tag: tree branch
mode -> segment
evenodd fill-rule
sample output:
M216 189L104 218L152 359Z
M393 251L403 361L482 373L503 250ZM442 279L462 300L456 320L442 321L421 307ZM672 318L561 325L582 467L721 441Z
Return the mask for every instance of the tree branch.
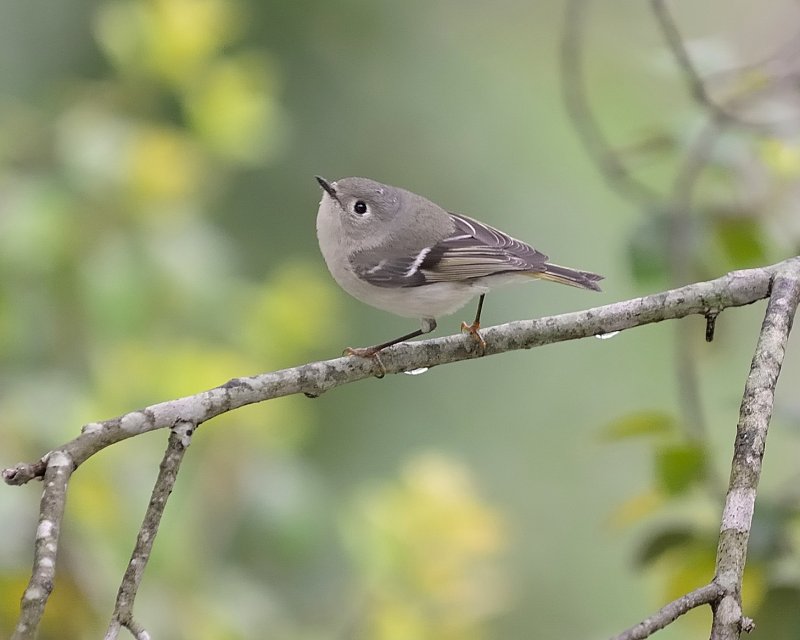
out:
M715 609L711 640L736 640L750 621L741 615L741 589L748 543L769 423L772 415L775 389L785 353L786 344L800 297L800 272L795 263L784 272L776 274L747 380L741 405L728 491L723 512L718 548L715 580L724 590L724 596Z
M105 421L86 424L79 436L36 461L5 469L2 474L5 483L18 486L44 474L45 487L41 503L32 577L22 600L20 619L13 640L33 639L52 586L60 525L65 506L67 481L73 471L92 455L117 442L158 428L174 429L136 545L120 589L107 638L116 638L123 625L142 640L150 636L132 617L133 601L164 507L193 427L218 415L252 403L299 393L315 397L330 389L383 373L397 373L564 341L600 335L695 314L704 316L771 297L745 395L731 483L722 529L716 583L725 594L714 610L726 624L744 626L738 599L752 509L774 389L792 317L800 295L800 256L766 267L732 272L721 278L579 312L505 324L481 330L488 346L481 351L468 336L458 335L397 345L382 352L383 367L372 360L353 356L312 363L250 377L235 378L222 385L194 395L157 404ZM634 629L658 629L658 621L684 612L709 595L711 586L686 595ZM718 635L719 640L734 636Z
M772 266L732 272L721 278L587 310L531 320L519 321L481 329L488 346L482 352L468 336L460 334L439 338L399 344L380 353L385 372L393 374L560 342L610 333L648 324L750 304L768 296L772 279L775 274L800 264L800 258L793 258ZM380 366L371 359L347 356L248 377L235 378L220 386L191 396L159 403L101 422L90 423L84 426L80 435L59 448L72 460L76 468L91 456L108 446L145 432L172 427L182 421L198 425L221 414L249 404L300 393L315 397L336 387L381 374ZM10 485L21 485L42 474L45 457L30 463L20 463L3 471L3 480Z
M717 584L713 582L680 597L666 605L657 612L643 621L612 638L612 640L643 640L659 630L667 626L682 615L695 608L716 601L723 594L723 589Z
M603 132L590 106L586 88L584 69L583 42L585 30L587 0L567 0L560 49L560 75L563 98L567 113L589 156L600 171L609 186L628 199L640 204L648 204L661 198L657 191L631 174Z
M714 101L709 94L705 81L698 72L687 50L683 39L677 25L669 11L665 0L652 0L653 13L674 58L684 76L690 92L697 104L708 112L715 119L722 123L743 128L767 133L774 130L776 126L785 123L772 123L750 120Z
M741 588L747 549L768 428L773 406L774 394L794 316L800 301L800 262L794 259L783 263L786 267L776 272L771 285L768 303L742 399L730 479L722 520L717 558L716 575L711 583L677 599L637 625L616 636L611 640L642 640L668 625L681 615L703 604L711 604L713 609L711 640L739 640L742 631L750 631L754 626L753 621L743 616L741 608Z
M195 427L193 423L180 423L171 429L167 448L161 463L160 469L132 555L120 586L111 620L104 640L116 640L122 627L128 628L137 640L149 640L150 636L146 630L133 619L133 607L136 594L150 556L167 500L172 492L183 457L191 442L191 438Z
M694 205L694 196L698 182L708 164L709 158L723 130L716 118L711 115L694 137L681 161L675 176L669 197L664 206L669 213L667 249L671 285L680 285L690 281L695 270L696 250L695 226L698 213ZM687 326L676 323L674 347L675 370L679 404L683 419L684 428L688 437L698 443L708 444L708 430L701 400L701 381L698 372L697 358L698 354ZM706 460L704 472L708 480L708 488L718 497L724 489L724 481L718 477L710 460ZM715 315L713 309L705 318ZM706 331L706 339L714 334Z
M67 484L73 470L73 461L66 453L56 450L44 457L44 487L40 503L40 513L35 542L33 569L29 583L22 597L20 616L11 640L30 640L34 639L53 585L61 524L66 503Z

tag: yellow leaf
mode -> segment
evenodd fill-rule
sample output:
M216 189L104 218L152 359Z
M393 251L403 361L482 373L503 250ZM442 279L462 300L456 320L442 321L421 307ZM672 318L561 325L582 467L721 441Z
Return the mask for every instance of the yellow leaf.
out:
M375 487L362 494L345 523L345 535L371 594L381 594L370 603L370 617L381 624L367 637L384 638L481 638L481 621L503 608L505 591L494 558L505 543L505 532L499 517L478 498L466 468L451 459L437 454L429 453L415 457L406 464L398 482ZM420 627L411 632L408 626L420 623Z
M666 500L665 496L656 489L650 489L642 493L636 494L619 505L613 510L608 520L609 524L614 528L624 528L632 525L646 518L654 513L665 504Z
M177 131L164 127L149 126L143 128L132 137L128 154L128 174L129 187L137 198L146 202L171 201L188 198L199 188L203 174L199 152L186 137Z
M779 176L787 178L795 178L800 176L800 147L777 138L767 139L761 143L761 155L764 160Z
M222 156L241 161L258 161L274 150L278 130L279 112L274 99L274 70L263 54L251 52L233 57L222 58L211 63L184 94L184 100L191 120L200 137L211 150Z
M141 74L152 74L180 87L200 73L207 62L235 37L242 21L241 4L224 0L123 0L106 4L99 9L96 27L96 36L103 49L119 67Z

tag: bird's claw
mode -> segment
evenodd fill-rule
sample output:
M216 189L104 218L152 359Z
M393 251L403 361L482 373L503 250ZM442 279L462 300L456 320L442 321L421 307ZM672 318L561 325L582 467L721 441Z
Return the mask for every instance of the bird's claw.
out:
M380 379L384 377L386 373L386 371L379 354L379 350L372 347L364 348L358 348L348 347L343 351L343 355L348 356L354 356L371 359L376 364L380 371L380 373L375 376Z
M475 342L479 344L482 350L486 350L486 343L479 331L480 327L480 322L474 322L470 325L462 321L461 326L461 331L464 332L469 333Z

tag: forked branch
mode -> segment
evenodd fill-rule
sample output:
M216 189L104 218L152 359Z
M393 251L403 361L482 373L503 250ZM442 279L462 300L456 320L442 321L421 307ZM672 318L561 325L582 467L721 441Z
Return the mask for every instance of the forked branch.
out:
M800 266L795 259L774 277L765 314L752 361L741 404L729 484L720 530L715 575L710 583L677 599L637 625L616 636L611 640L643 640L692 609L707 604L712 606L713 614L711 640L737 640L743 631L749 631L755 626L751 619L743 615L741 604L741 590L748 544L769 424L773 409L774 395L784 356L788 338L800 298Z
M733 272L721 278L592 309L533 320L514 322L485 329L486 350L480 350L468 336L458 335L397 345L381 354L385 373L397 373L559 342L600 335L690 315L715 316L726 308L747 305L771 297L746 391L731 482L723 524L716 586L722 589L722 599L715 604L715 611L730 612L730 601L738 604L746 541L741 532L749 529L761 457L754 468L752 456L761 455L772 405L772 397L800 289L800 258L793 258L772 266ZM133 600L166 502L192 429L209 419L242 406L292 394L317 396L327 390L381 373L379 366L369 358L343 357L249 377L235 378L220 386L194 395L160 403L108 420L85 425L80 435L37 460L3 470L4 482L18 486L43 475L44 485L31 581L23 597L20 618L13 640L33 639L52 587L60 526L66 501L66 485L71 473L87 459L112 444L157 429L172 428L168 450L129 567L120 590L108 637L115 638L123 626L140 638L147 638L147 632L132 619ZM664 621L702 603L713 590L709 585L663 608L654 618ZM646 637L642 632L662 627L646 621L622 638ZM743 620L739 609L739 628Z

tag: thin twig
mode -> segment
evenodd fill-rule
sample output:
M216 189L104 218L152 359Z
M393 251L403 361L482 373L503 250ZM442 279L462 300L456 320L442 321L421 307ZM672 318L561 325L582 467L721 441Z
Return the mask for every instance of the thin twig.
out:
M671 284L678 285L690 281L693 272L694 244L694 196L698 182L708 164L709 157L722 132L722 124L712 114L696 135L683 158L674 180L668 205L669 221L668 255ZM708 444L708 429L702 404L700 379L697 362L697 351L694 347L695 337L686 324L676 324L675 329L675 368L678 397L684 424L688 437L699 443ZM712 464L707 460L705 471L710 489L721 492L724 484L721 478L717 478Z
M769 132L782 123L768 123L748 119L713 100L709 94L704 80L698 72L687 50L683 39L677 26L670 13L665 0L651 0L653 12L671 51L686 80L691 94L697 103L721 122L751 130Z
M73 461L68 454L57 450L47 456L43 479L44 487L40 503L40 512L35 541L33 569L29 583L22 597L20 615L12 640L34 640L50 594L53 588L60 531L64 513L68 481L74 469Z
M800 269L794 263L776 274L746 384L741 405L728 491L724 508L717 554L716 581L726 592L715 610L711 636L711 640L736 640L749 621L741 615L741 589L748 543L768 429L773 407L775 389L785 353L786 344L800 297Z
M192 423L181 422L172 428L160 469L132 555L117 594L116 605L104 640L117 640L121 627L128 628L137 640L149 640L150 635L133 617L133 605L142 577L150 556L167 500L172 492L183 457L191 442L191 438L195 427Z
M693 204L698 183L708 165L710 157L718 140L724 130L724 125L712 114L702 125L690 143L679 165L664 207L669 215L670 227L668 252L670 276L670 285L675 286L682 285L691 280L694 273L694 258L696 254L694 245L696 241L693 222L695 213Z
M560 45L560 75L563 98L567 113L587 152L611 188L627 199L639 204L647 204L659 200L662 196L650 186L634 177L625 165L620 161L619 156L603 132L589 104L585 81L583 47L588 0L566 0L565 19Z
M610 640L643 640L659 630L667 626L682 615L697 607L715 602L723 593L722 587L712 582L685 595L664 606L656 613L634 626L615 636Z
M707 84L722 80L728 80L757 72L761 75L768 75L777 83L787 82L797 78L797 72L784 69L774 69L783 65L790 65L797 62L800 51L800 29L783 42L777 45L773 51L757 60L730 68L711 71L705 74L704 79ZM796 21L798 16L792 17Z

